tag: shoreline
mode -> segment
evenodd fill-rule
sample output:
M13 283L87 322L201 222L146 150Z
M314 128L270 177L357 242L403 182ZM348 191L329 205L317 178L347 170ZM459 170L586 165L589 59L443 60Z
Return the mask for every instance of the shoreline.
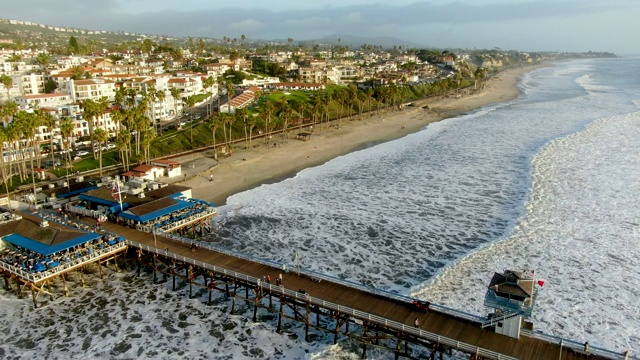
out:
M291 132L287 142L283 143L280 135L276 135L268 143L277 142L277 147L267 146L264 139L253 140L251 149L238 146L231 157L218 157L218 162L203 155L197 159L183 163L183 173L187 175L186 181L180 177L171 182L191 187L193 197L213 202L218 206L226 205L229 197L235 194L258 187L264 184L271 184L293 177L303 169L324 164L328 161L341 156L382 143L394 140L419 131L432 123L461 115L491 104L513 100L518 97L521 92L517 85L523 75L538 68L549 66L548 62L525 67L505 70L486 82L484 88L475 94L433 98L413 101L414 106L398 110L386 110L379 114L363 114L363 120L341 120L340 126L316 125L309 141L295 140L295 133ZM208 180L212 175L214 180Z

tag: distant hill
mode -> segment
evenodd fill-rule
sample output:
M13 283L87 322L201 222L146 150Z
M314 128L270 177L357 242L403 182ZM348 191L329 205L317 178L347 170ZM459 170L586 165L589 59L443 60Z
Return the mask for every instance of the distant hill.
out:
M34 45L60 41L64 42L71 36L104 43L123 42L148 38L157 41L167 39L173 40L184 39L184 37L154 34L142 34L124 31L112 31L83 29L45 24L22 20L0 19L0 42L11 42L5 40L19 40L26 44ZM357 48L364 44L391 48L395 46L401 46L405 48L424 48L424 45L389 36L367 37L348 34L334 34L315 39L296 41L296 43L309 44L339 45ZM258 42L272 42L287 43L287 40L275 40L252 40ZM204 38L210 40L218 39Z
M366 37L347 34L333 34L318 39L302 41L304 43L314 43L336 45L351 46L357 48L364 44L381 46L387 48L391 48L394 46L401 46L404 48L424 48L425 44L420 44L393 37L388 36L370 37ZM339 38L341 42L337 42Z

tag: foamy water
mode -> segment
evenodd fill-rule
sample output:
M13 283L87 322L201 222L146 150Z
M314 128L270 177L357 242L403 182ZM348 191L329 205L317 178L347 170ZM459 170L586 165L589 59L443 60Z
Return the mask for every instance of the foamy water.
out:
M452 306L461 307L479 313L483 312L482 298L478 296L469 298L469 294L483 294L488 280L487 269L504 269L509 268L538 269L539 276L547 280L539 295L533 318L535 325L542 331L619 350L630 349L635 353L640 343L640 286L640 221L636 210L640 189L640 112L600 120L583 132L554 141L545 147L533 160L533 189L523 217L505 239L469 256L452 267L418 295Z
M639 313L636 303L639 278L637 208L633 200L638 191L638 101L640 94L637 75L640 63L636 60L572 61L536 71L522 79L523 96L517 100L433 125L416 134L336 159L322 166L302 171L294 178L232 196L215 223L218 233L212 240L231 249L290 264L298 252L305 267L403 294L412 294L470 312L485 314L482 304L485 288L494 270L532 268L547 279L532 318L538 328L560 336L586 340L621 351L638 343ZM351 358L359 355L356 347L342 340L336 348L324 336L315 336L311 344L300 341L303 331L290 323L284 335L276 334L274 321L251 323L249 314L228 315L229 303L222 299L212 308L202 304L203 299L185 299L185 290L175 293L146 281L117 276L115 281L81 290L75 298L58 300L55 305L32 312L30 302L3 293L4 355L35 355L47 349L55 349L53 358L89 356L97 357L198 358ZM373 353L372 358L389 358L393 354ZM34 345L21 338L42 339Z

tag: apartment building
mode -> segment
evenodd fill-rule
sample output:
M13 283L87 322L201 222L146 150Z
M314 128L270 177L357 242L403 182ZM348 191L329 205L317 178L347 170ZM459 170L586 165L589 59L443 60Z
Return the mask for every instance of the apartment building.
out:
M72 101L75 102L90 99L97 101L103 97L105 97L113 102L116 89L114 81L101 79L93 79L75 80L71 79L63 83L61 90L64 92L72 96Z
M72 98L69 94L65 93L52 93L50 94L40 94L24 95L14 98L14 100L21 109L38 108L48 107L60 105L72 102Z

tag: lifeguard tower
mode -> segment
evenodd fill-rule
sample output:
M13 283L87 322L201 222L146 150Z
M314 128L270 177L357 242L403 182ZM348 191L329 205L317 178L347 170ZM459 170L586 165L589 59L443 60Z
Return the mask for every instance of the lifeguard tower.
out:
M537 291L534 271L517 271L505 270L502 274L495 273L488 287L485 297L484 305L495 310L489 314L487 320L483 322L482 328L495 328L495 332L500 334L519 339L521 329L527 317L528 319L531 315Z

